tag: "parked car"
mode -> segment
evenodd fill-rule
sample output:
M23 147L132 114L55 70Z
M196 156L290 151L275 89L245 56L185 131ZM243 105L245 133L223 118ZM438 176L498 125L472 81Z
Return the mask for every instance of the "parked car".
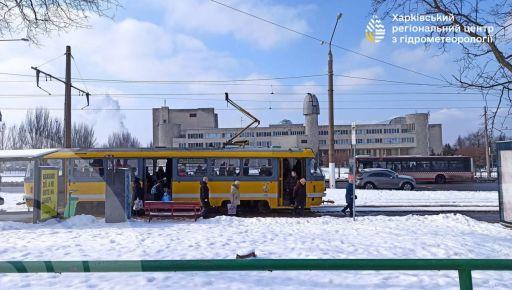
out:
M371 189L381 188L384 189L392 189L413 190L416 186L416 182L414 178L410 176L405 175L401 175L391 170L387 169L375 168L367 169L361 170L360 174L356 178L356 185L358 188Z

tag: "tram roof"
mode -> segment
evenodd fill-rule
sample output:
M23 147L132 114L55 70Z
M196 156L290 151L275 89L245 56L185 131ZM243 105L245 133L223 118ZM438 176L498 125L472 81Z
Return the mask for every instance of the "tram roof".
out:
M256 147L234 148L203 148L194 149L182 148L158 147L156 148L104 148L82 149L59 149L44 156L44 158L158 158L189 157L280 157L314 157L314 153L311 149L289 148L262 148Z

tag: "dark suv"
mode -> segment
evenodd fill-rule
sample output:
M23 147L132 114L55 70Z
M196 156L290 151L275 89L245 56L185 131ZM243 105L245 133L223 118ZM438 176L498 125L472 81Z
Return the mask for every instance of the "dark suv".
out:
M388 169L373 168L371 169L365 169L360 172L356 179L356 186L360 188L369 189L374 189L378 188L387 189L393 189L412 190L416 187L416 182L414 178L410 176L404 175L400 175L393 171Z

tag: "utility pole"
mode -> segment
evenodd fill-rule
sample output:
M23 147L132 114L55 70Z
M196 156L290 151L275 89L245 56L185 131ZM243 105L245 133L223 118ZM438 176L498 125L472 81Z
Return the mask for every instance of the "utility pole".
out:
M333 58L331 48L332 41L338 22L343 14L339 13L336 18L336 22L333 30L331 36L329 43L328 60L328 105L329 109L328 118L329 123L328 132L329 136L328 137L329 147L328 151L329 165L329 187L334 190L336 182L335 172L334 149L334 115L333 76Z
M492 177L490 175L490 149L489 144L488 127L487 108L488 107L484 106L484 124L485 148L486 168L486 177L488 178Z
M77 90L79 95L86 95L87 105L83 108L89 106L89 99L90 93L86 91L76 87L71 83L71 60L72 62L71 47L66 45L66 63L65 80L63 80L39 69L38 67L30 67L36 71L36 86L50 95L52 94L47 91L40 86L40 75L43 74L46 78L46 80L55 80L60 82L65 85L64 117L64 148L71 148L72 144L71 139L71 97L71 89Z
M64 120L64 148L72 148L71 135L71 88L71 48L68 44L66 47L66 54L65 52L66 60L65 85L65 89Z

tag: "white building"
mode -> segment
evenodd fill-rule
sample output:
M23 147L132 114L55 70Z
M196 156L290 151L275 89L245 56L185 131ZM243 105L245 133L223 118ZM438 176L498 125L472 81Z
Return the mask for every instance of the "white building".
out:
M422 155L439 154L442 150L442 124L429 124L429 113L416 113L398 117L376 124L356 124L357 154L377 156L400 155ZM218 128L218 117L213 108L183 109L171 109L167 107L153 108L153 146L188 148L198 148L221 147L224 142L238 132L241 128ZM288 147L311 148L319 153L322 159L326 159L328 147L328 125L318 125L318 117L320 110L318 100L314 94L306 94L303 111L305 118L304 124L273 124L268 127L250 128L239 137L249 141L250 146L265 147L279 146ZM345 164L350 156L351 140L351 125L335 125L335 158L337 164Z

